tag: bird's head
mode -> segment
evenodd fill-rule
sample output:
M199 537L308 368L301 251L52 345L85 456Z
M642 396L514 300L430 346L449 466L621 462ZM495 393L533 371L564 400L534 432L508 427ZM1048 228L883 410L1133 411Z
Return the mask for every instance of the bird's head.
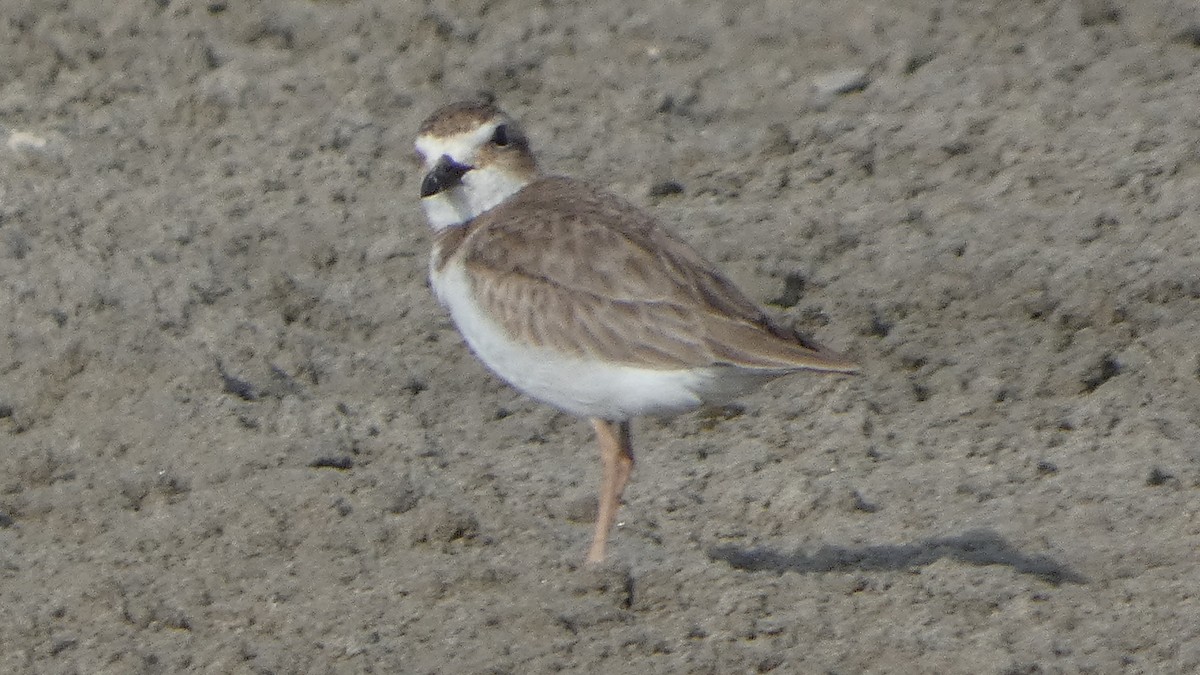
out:
M525 137L515 121L490 103L462 102L443 107L433 113L420 127L415 146L423 164L424 173L420 188L422 204L431 226L436 230L464 223L499 204L533 180L537 173L536 163Z

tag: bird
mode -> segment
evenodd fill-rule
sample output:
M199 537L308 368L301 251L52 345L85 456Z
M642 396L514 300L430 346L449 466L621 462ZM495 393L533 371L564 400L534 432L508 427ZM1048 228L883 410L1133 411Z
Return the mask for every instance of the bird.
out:
M522 126L492 102L462 101L438 108L419 126L414 145L422 166L421 205L433 235L429 269L430 288L473 353L493 374L527 396L592 423L603 467L597 518L585 563L603 562L613 523L634 464L631 421L638 416L671 416L699 408L721 405L778 377L802 371L851 374L859 369L854 360L805 338L773 318L690 245L628 201L580 179L542 174Z

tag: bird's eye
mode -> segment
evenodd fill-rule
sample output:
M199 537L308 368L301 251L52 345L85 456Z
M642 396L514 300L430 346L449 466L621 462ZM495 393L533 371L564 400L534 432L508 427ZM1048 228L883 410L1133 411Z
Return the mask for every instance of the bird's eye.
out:
M502 124L497 126L491 139L492 143L499 147L504 147L510 144L508 125Z

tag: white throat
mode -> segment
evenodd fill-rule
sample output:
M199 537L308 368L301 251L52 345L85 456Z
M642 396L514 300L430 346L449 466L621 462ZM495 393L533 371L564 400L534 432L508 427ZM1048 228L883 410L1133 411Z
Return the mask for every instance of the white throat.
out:
M530 182L529 178L493 168L481 167L467 172L462 179L462 184L440 193L422 199L422 205L430 225L436 231L465 223L498 205L521 189Z

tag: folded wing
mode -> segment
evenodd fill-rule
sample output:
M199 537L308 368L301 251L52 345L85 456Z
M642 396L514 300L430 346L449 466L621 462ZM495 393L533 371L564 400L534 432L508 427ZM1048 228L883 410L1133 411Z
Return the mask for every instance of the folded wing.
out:
M801 370L855 372L858 367L850 360L779 325L691 247L662 228L640 210L587 184L563 178L544 178L528 186L504 204L476 218L461 232L445 234L439 264L460 257L484 311L497 319L514 338L571 353L641 367L667 369L728 366L767 373Z

